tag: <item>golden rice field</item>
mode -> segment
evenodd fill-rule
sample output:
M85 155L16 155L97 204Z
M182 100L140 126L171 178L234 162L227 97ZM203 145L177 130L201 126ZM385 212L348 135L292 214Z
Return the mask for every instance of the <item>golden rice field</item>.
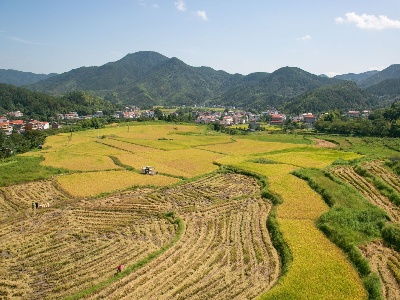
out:
M93 197L100 194L109 192L111 185L113 191L125 190L133 186L165 186L170 185L179 181L179 179L162 175L152 176L145 176L141 174L124 170L120 170L118 171L106 171L96 172L76 173L57 177L56 180L59 185L68 194L74 197Z
M155 189L141 189L120 193L97 199L76 199L60 192L54 182L46 181L2 188L3 200L13 198L14 204L7 207L2 206L3 211L8 213L9 217L2 220L0 235L2 241L0 267L0 295L6 299L64 299L99 286L111 280L110 284L91 292L91 298L125 299L196 299L207 295L207 299L235 299L254 298L275 284L279 274L279 258L271 243L265 224L271 207L269 202L259 198L259 186L254 179L242 175L228 174L216 174L175 188ZM177 223L165 214L173 209L182 221L183 231L179 233ZM39 209L30 209L31 199L42 202L51 201L50 207ZM126 274L114 275L118 264L123 264L126 270L134 270ZM142 268L133 269L141 261L149 261ZM159 253L153 259L149 259L153 253Z
M325 168L337 160L348 160L360 158L359 154L320 147L285 137L285 142L269 141L267 136L259 140L206 131L205 126L166 124L161 125L132 123L127 126L116 126L49 137L41 151L24 154L44 157L43 165L62 168L70 171L46 181L34 182L0 188L0 299L276 299L367 299L367 294L358 275L344 254L317 229L315 222L328 208L320 196L305 182L290 173L301 167ZM236 174L216 172L221 165L228 165L267 177L269 191L280 197L283 202L275 210L275 216L293 259L286 274L281 276L281 259L273 246L266 224L273 206L269 200L261 198L261 187L254 177ZM396 290L393 272L399 268L399 256L378 244L371 244L362 249L364 255L370 259L374 268L392 276L383 278L392 286L384 295L385 299L395 299ZM343 166L331 169L332 173L352 184L353 171ZM377 205L387 202L373 197L373 190L367 188L369 183L361 180L359 191L368 194ZM146 165L154 166L160 174L152 176L140 174L139 169ZM381 175L396 190L399 180L391 175ZM50 204L49 208L31 209L31 201ZM383 172L379 165L371 164L367 167L378 175ZM124 264L124 272L115 276L117 264ZM384 254L388 258L382 263Z
M212 163L223 156L219 154L192 148L190 149L182 150L160 151L152 151L145 153L139 153L133 156L128 154L115 155L122 163L138 169L142 166L149 165L153 165L157 166L157 171L177 176L181 176L189 178L199 175L205 174L214 171L219 168Z

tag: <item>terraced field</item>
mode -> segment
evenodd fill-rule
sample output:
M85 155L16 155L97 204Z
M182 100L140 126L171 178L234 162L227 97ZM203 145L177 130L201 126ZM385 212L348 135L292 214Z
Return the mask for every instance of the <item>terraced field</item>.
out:
M359 191L372 203L382 208L388 215L392 221L399 223L400 221L400 209L390 201L387 197L383 196L377 188L373 184L368 181L362 176L358 174L354 171L353 167L349 166L342 166L338 167L332 168L331 167L330 172L339 178L353 186Z
M0 238L4 241L0 263L0 294L7 299L57 299L66 297L103 283L114 276L116 266L121 263L127 268L172 242L177 233L177 224L164 217L172 208L184 222L184 231L178 242L161 255L149 263L93 294L92 298L122 299L194 299L206 295L210 299L234 299L253 298L271 287L276 281L280 271L278 255L272 245L265 225L272 204L259 198L260 188L254 179L242 175L218 174L178 187L159 190L145 189L122 193L95 200L75 200L61 193L51 181L2 188L4 197L3 202L12 197L14 204L2 208L9 213L2 220ZM51 201L50 207L32 210L30 202L33 198L41 202Z
M395 250L390 248L379 241L360 246L360 249L365 257L369 260L373 271L379 274L383 288L383 296L387 299L392 299L396 300L400 299L400 254ZM351 185L364 195L365 198L385 211L393 223L400 224L400 208L393 203L378 190L375 185L362 176L356 173L352 166L341 166L341 167L330 168L330 172L345 182ZM399 185L400 181L399 177L382 166L382 161L374 161L362 164L367 170L385 182L397 191L399 191Z
M291 173L300 168L325 168L335 162L361 158L360 154L335 150L333 144L303 136L270 134L243 136L231 136L209 131L201 126L166 124L154 125L136 124L132 126L105 128L49 137L41 151L24 154L25 158L44 156L41 166L64 167L54 172L51 179L0 188L0 299L279 299L367 299L367 293L357 273L347 258L316 226L316 221L330 209L320 196L306 182ZM386 299L399 299L399 254L376 241L360 248L382 280ZM352 185L373 203L385 209L393 222L400 222L399 209L368 180L346 164L329 169L335 176ZM286 273L281 278L282 262L273 246L266 225L272 211L283 244L288 245L289 259L285 263ZM392 189L399 193L399 179L376 161L362 166ZM283 202L273 209L270 201L261 197L261 188L255 177L266 184L269 192ZM144 165L154 165L160 173L155 176L140 175L137 170ZM256 177L223 172L227 166ZM32 201L50 205L40 209L31 209ZM116 266L124 264L122 273L115 275Z

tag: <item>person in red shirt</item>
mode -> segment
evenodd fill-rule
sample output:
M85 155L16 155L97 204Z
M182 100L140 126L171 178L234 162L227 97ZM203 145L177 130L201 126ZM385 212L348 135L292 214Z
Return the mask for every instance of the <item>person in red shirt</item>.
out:
M121 273L122 271L123 266L121 263L117 268L117 273Z

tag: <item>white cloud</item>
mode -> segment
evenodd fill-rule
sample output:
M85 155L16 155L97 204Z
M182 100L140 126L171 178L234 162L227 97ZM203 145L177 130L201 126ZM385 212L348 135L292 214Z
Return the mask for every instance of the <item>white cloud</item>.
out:
M17 42L26 44L37 45L41 45L41 43L30 41L17 37L8 37L9 39L14 41Z
M160 8L159 4L155 3L154 3L150 5L149 2L150 1L144 0L138 0L140 6L146 7L150 7L154 9L158 9Z
M308 41L312 39L310 35L308 34L306 35L305 35L299 38L296 39L299 41Z
M381 30L392 28L396 29L400 29L400 20L394 20L390 19L386 16L382 15L377 16L373 15L369 15L365 14L359 15L353 12L345 13L345 18L339 17L335 18L336 23L342 24L343 23L354 23L358 27L362 29L366 29Z
M175 1L175 7L180 11L186 11L186 5L184 1L182 0L179 0Z
M196 10L196 16L205 21L209 20L208 19L206 11L202 10L198 10L197 12Z

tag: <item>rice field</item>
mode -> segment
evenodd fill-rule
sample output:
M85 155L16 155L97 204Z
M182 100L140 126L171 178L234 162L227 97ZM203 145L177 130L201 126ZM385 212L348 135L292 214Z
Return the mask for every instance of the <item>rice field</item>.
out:
M346 161L361 158L360 154L319 147L312 140L292 135L276 135L232 136L208 131L204 126L171 124L158 125L132 123L127 126L118 126L54 136L47 139L43 149L25 156L44 156L41 165L69 170L65 175L56 175L51 179L0 187L0 299L192 299L367 299L367 294L358 275L344 254L317 229L315 222L329 208L318 194L303 181L290 173L301 167L325 168L337 160ZM273 206L269 200L261 198L261 186L252 176L216 172L221 165L233 166L266 177L269 190L283 201L275 209L275 216L284 240L293 257L285 276L281 276L281 260L273 245L266 225ZM391 287L383 295L388 299L397 299L396 275L399 267L398 255L378 244L372 244L361 250L373 263L372 267L392 276L385 279ZM399 182L397 177L385 172L379 164L371 163L365 167L397 191ZM375 197L372 184L360 178L355 180L377 205L391 203ZM329 171L343 180L356 177L349 166L337 166ZM139 174L138 169L148 165L156 167L159 174L152 176ZM43 209L31 209L32 200L51 205ZM116 265L124 264L124 271L116 276ZM389 257L383 262L378 255L379 251Z
M122 163L133 167L139 170L141 166L152 165L156 166L158 171L162 173L189 178L209 173L218 169L218 167L213 164L214 161L224 156L217 153L209 152L198 149L192 148L193 149L164 151L150 151L146 153L138 153L134 156L129 154L115 155Z
M124 190L134 187L141 186L165 186L170 185L179 181L179 179L162 175L152 176L146 176L137 173L124 170L120 170L118 171L103 171L99 172L77 173L57 177L56 181L61 188L68 194L74 197L95 197L96 195Z
M252 178L234 174L217 174L177 187L165 188L161 190L149 188L123 192L96 199L77 199L58 190L56 182L46 181L2 188L3 202L10 198L14 200L13 204L1 208L10 215L2 220L0 231L1 244L0 277L0 293L4 299L76 299L84 295L94 299L197 299L207 295L208 299L234 299L253 298L274 285L279 275L279 257L272 245L265 223L272 205L259 197L260 185ZM31 209L31 199L42 202L51 201L50 207L39 209ZM123 263L124 268L121 274L115 276L116 266ZM177 218L181 219L181 224L176 222Z

